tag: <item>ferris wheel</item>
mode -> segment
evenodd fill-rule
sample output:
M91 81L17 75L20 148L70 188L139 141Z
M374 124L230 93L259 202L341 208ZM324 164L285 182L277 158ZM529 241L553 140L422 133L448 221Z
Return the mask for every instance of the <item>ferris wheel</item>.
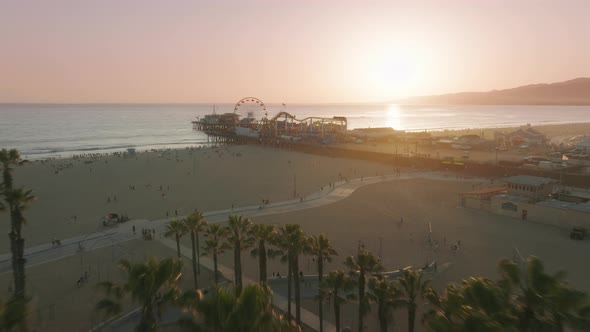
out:
M261 119L267 117L267 110L265 105L262 101L257 98L253 97L245 97L236 103L234 110L234 113L244 118L253 119Z

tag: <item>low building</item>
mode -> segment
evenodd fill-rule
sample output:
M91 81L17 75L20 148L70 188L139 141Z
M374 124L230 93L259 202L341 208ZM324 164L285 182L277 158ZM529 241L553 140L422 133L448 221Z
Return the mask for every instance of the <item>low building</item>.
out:
M460 198L460 203L462 207L476 208L480 209L491 210L491 200L493 196L501 194L506 193L507 189L504 187L494 187L492 188L488 188L476 190L459 194Z
M497 146L505 146L540 145L545 143L548 139L543 134L534 129L529 125L522 127L515 131L507 133L495 132L495 138Z
M457 138L456 143L466 145L473 148L484 145L489 142L487 141L481 137L480 136L471 134L472 135L463 135Z
M590 203L575 203L567 202L551 199L539 202L530 202L526 197L507 194L493 196L491 200L491 211L497 214L511 217L522 220L526 220L548 225L555 226L562 229L569 230L573 227L581 227L590 228Z
M349 132L351 136L367 140L368 139L384 141L394 138L398 136L404 132L402 131L397 131L390 127L380 127L378 128L356 128Z
M502 179L506 186L509 195L523 197L532 202L543 200L552 194L556 192L556 187L557 181L551 178L539 177L524 175L519 175L517 176L513 176Z
M588 155L589 153L590 155L590 139L581 141L575 143L575 148L579 153Z
M460 203L463 207L487 210L496 214L517 219L531 221L558 227L565 230L569 230L573 227L581 227L590 228L590 202L585 199L569 200L568 202L551 198L549 195L555 192L555 180L547 178L520 175L502 179L506 186L476 190L459 194ZM578 189L570 188L570 195L582 196L590 198L590 194L581 194Z

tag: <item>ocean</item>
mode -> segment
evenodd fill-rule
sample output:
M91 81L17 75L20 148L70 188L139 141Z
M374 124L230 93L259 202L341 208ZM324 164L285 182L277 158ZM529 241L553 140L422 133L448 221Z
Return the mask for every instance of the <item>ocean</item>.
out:
M86 104L82 105L68 104L0 104L0 148L17 148L26 159L40 159L54 157L64 157L85 153L110 153L136 147L137 151L167 148L181 148L208 144L205 133L192 130L191 121L213 112L213 105L207 104ZM284 110L300 119L311 116L331 117L344 116L348 118L349 129L369 127L392 127L396 129L413 131L476 128L509 127L527 124L538 125L584 122L590 121L590 106L407 106L380 104L361 105L309 104L286 105L266 105L266 110L255 107L251 109L256 117L261 117L266 112L269 118ZM216 113L234 112L234 104L216 104L214 109ZM242 113L249 110L239 108Z

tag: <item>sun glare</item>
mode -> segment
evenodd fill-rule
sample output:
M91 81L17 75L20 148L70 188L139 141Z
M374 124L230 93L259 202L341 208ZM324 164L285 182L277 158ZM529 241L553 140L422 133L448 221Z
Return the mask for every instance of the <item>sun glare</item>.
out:
M385 98L393 96L404 96L412 93L416 88L420 81L423 62L422 52L416 47L409 45L402 47L378 47L368 58L369 63L368 88L372 89L374 93Z
M386 125L387 127L391 127L397 130L403 130L402 126L401 111L398 105L388 105L387 114Z

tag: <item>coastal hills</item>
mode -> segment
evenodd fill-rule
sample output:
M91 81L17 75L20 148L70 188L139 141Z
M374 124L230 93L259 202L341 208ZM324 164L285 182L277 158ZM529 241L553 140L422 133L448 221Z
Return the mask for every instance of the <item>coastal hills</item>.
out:
M396 101L396 103L408 105L590 105L590 78L577 78L568 81L546 84L536 84L501 90L494 90L486 92L465 92L448 94L425 96L418 96Z

